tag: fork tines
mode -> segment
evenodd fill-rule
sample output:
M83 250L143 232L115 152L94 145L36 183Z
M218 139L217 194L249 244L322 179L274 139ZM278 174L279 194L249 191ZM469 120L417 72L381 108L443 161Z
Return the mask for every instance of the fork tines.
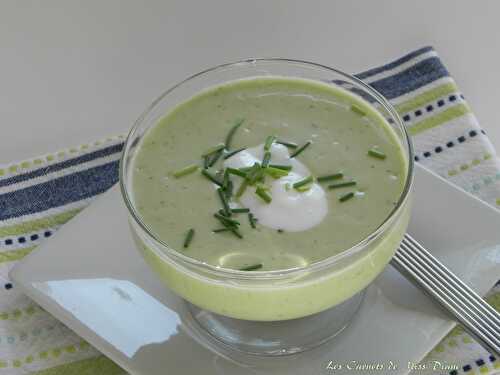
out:
M438 302L460 322L468 332L474 336L493 354L500 355L500 314L495 310L477 294L415 240L410 235L406 234L391 263L399 271Z

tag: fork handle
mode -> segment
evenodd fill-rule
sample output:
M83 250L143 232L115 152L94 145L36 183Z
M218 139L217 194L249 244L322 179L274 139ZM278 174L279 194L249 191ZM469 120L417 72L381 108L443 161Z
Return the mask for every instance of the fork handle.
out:
M406 234L391 263L399 272L438 303L454 317L457 321L461 323L467 332L476 338L483 347L496 356L500 356L500 315L478 295L421 245L410 236Z

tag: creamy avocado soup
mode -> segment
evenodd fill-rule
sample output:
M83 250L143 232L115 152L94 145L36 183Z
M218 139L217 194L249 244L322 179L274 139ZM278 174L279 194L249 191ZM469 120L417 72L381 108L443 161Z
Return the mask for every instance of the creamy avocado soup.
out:
M133 199L140 215L157 237L182 254L215 266L250 271L276 270L309 265L348 249L366 237L384 222L396 205L405 185L407 165L404 153L392 128L376 110L345 90L308 80L275 77L239 80L208 89L176 107L146 133L135 156L132 180Z

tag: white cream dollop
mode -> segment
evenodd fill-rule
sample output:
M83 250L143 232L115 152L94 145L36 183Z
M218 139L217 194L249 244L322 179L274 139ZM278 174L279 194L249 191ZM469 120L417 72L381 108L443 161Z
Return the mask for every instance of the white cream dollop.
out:
M299 192L292 187L293 183L301 180L311 174L306 166L295 158L290 158L287 147L280 144L274 143L271 148L271 164L291 165L292 169L287 176L276 179L267 176L266 183L270 188L269 192L273 200L268 204L264 202L255 193L255 187L249 186L240 198L241 205L250 209L260 224L275 229L294 232L307 230L319 224L324 218L328 211L328 203L325 192L320 185L314 182L309 190L304 192ZM250 167L257 162L261 163L264 152L264 144L244 150L225 160L224 166L234 168ZM239 187L243 179L234 176L235 192Z

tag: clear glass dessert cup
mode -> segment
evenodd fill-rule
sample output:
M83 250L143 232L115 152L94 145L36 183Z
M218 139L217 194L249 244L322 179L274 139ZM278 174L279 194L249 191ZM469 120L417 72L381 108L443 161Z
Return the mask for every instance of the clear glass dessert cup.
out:
M413 177L413 159L411 142L403 124L396 111L383 96L355 77L332 68L310 62L281 59L249 59L212 68L192 76L166 91L139 117L127 138L120 165L120 182L123 198L128 210L131 230L137 246L147 262L167 287L188 302L189 310L200 331L227 348L258 355L286 355L309 349L327 341L348 325L361 304L364 290L383 270L394 254L406 230L410 213L410 195ZM380 226L360 242L329 258L301 267L269 271L242 271L217 267L195 260L172 248L154 233L140 215L134 203L131 180L134 157L145 134L166 114L178 105L205 89L235 80L263 76L276 76L306 79L327 83L347 90L370 105L386 118L393 130L406 158L406 178L403 191L392 211Z

